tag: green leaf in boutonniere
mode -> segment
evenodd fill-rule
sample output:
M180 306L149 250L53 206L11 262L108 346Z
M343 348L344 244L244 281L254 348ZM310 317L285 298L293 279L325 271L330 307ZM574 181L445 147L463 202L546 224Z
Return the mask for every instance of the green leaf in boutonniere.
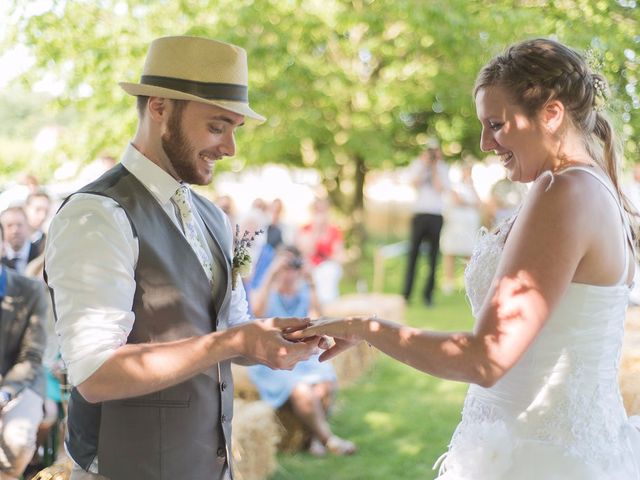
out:
M252 235L247 229L240 237L240 229L238 224L236 227L234 238L234 243L232 265L232 289L235 290L237 278L247 276L251 271L252 260L250 249L256 237L264 231L262 230L254 231Z

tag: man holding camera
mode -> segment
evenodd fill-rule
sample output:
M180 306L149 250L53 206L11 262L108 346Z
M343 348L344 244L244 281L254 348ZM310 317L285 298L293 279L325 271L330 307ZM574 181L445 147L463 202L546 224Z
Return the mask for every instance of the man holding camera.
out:
M403 295L405 300L409 301L413 287L417 259L423 242L427 243L429 247L429 264L430 270L422 295L424 303L428 306L433 305L433 294L435 287L435 274L439 252L440 235L443 224L443 200L444 194L449 187L448 170L442 159L442 152L438 144L432 143L422 153L418 158L413 161L409 168L412 183L416 190L417 196L414 206L414 214L411 221L411 230L406 272Z

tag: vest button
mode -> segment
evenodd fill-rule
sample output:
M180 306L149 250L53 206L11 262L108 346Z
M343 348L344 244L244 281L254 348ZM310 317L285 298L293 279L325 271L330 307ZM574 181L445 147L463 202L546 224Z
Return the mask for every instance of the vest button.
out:
M227 387L227 386L226 382L222 382L220 385L221 391L224 391Z
M217 456L220 457L225 457L226 455L226 451L224 447L219 447L217 450Z
M224 423L227 421L227 418L225 414L222 414L221 418L221 422Z

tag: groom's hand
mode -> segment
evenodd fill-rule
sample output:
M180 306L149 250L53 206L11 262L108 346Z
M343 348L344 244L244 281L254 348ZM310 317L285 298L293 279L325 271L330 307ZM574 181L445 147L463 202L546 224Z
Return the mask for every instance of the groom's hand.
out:
M310 326L302 330L293 332L285 337L294 341L303 341L308 338L314 338L321 337L325 339L324 344L320 347L325 350L320 357L320 361L326 361L357 344L363 339L368 317L349 317L345 318L320 318L312 321ZM328 338L333 339L330 344Z
M291 369L300 361L305 360L319 352L319 338L302 341L292 341L285 338L285 332L290 334L308 327L310 323L308 318L276 318L262 319L236 327L237 331L237 348L240 354L254 362L264 364L275 369Z
M318 320L303 319L306 320L306 324L302 325L288 326L282 329L283 337L287 340L293 342L307 342L316 343L318 347L323 350L326 350L332 347L334 343L332 339L322 335L305 334L301 332L313 325Z

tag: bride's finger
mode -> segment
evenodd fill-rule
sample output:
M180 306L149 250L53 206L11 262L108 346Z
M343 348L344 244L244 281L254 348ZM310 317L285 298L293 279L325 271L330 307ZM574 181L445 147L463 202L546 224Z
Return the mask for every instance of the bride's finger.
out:
M320 355L319 360L320 362L324 362L329 360L335 357L344 351L345 349L337 345L334 345L334 346L327 350L326 350Z
M353 346L353 344L347 342L341 341L336 341L334 345L330 348L322 353L319 358L320 362L328 361L339 354Z
M320 336L315 327L311 327L283 334L284 338L290 341L298 341L313 337Z

